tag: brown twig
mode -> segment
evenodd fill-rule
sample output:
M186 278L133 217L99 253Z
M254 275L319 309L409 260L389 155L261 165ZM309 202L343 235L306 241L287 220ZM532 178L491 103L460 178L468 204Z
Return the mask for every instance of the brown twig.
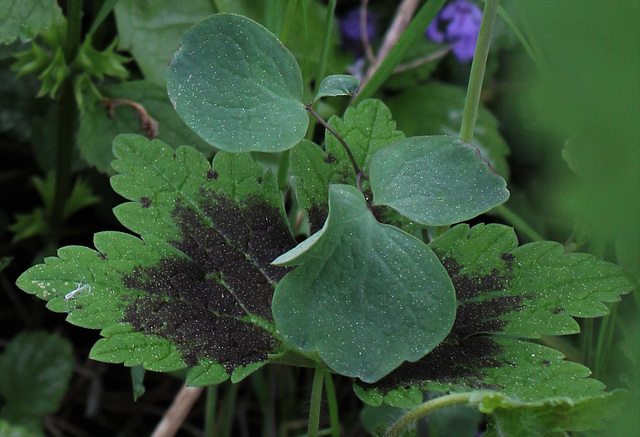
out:
M123 105L132 107L141 117L141 127L148 139L152 139L158 137L158 122L150 116L146 110L141 104L125 99L119 99L105 98L101 106L107 107L108 115L112 119L115 114L115 107Z
M203 390L203 387L189 387L185 385L177 394L172 404L165 414L163 418L158 424L151 437L171 437L175 435L188 415L191 409Z
M361 40L369 63L375 62L375 56L372 49L367 30L368 18L368 11L367 11L369 0L362 0L360 8L360 18L359 22L360 28Z
M445 48L430 54L424 57L413 60L404 64L399 65L394 69L394 73L399 73L419 66L441 58L448 54L451 50L451 47L447 47Z
M404 0L399 7L395 17L387 32L374 62L370 64L359 88L363 89L384 60L392 48L396 43L410 22L420 0Z

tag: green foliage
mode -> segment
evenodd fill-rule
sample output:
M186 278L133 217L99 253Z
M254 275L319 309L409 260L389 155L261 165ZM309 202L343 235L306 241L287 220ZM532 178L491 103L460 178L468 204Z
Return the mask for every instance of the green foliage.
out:
M81 111L77 145L84 160L102 172L112 175L111 163L114 158L112 147L114 138L120 134L131 133L141 133L149 124L153 125L149 133L157 139L174 146L188 144L209 156L213 153L212 148L190 129L186 125L174 110L163 87L147 81L130 81L101 88L100 92L111 99L112 109L96 108L92 101L88 101ZM132 103L144 109L146 113L141 113L131 106Z
M392 111L400 129L408 136L435 135L448 135L457 136L462 119L465 96L465 90L459 86L434 82L407 89L389 98L386 103ZM499 131L498 121L493 114L482 105L479 108L478 118L472 141L473 145L479 149L482 156L498 174L507 179L509 178L509 167L506 159L509 153L509 148Z
M467 225L458 225L431 243L431 247L447 270L455 288L457 300L456 319L449 335L430 353L415 363L406 363L374 385L359 384L355 389L366 403L379 404L383 401L398 405L409 405L421 402L420 392L416 389L457 392L480 388L498 389L507 396L526 401L536 401L551 397L568 397L576 399L602 394L603 384L594 379L585 379L591 372L584 366L563 360L563 354L548 347L520 340L517 337L536 338L542 335L563 335L577 332L577 325L571 316L596 317L606 313L606 307L600 303L618 301L620 295L637 287L637 280L619 267L584 254L563 254L562 245L550 242L531 243L518 247L513 229L500 225L478 225L470 229Z
M324 78L321 83L314 99L316 101L324 97L331 96L345 96L354 95L357 93L359 86L359 82L357 78L349 75L331 75Z
M554 435L565 435L566 431L582 432L590 430L605 430L605 421L614 417L619 413L620 409L628 399L628 393L620 390L575 401L569 398L557 397L529 403L510 398L500 393L490 392L479 392L472 394L471 403L476 404L481 412L491 415L485 436L490 437L513 436L524 435L538 437Z
M41 433L41 421L43 417L56 411L60 401L67 390L73 367L72 346L67 340L45 332L23 332L13 339L0 357L0 394L4 400L4 405L0 413L0 417L13 425L21 425L36 433Z
M506 201L509 195L505 181L491 170L481 158L478 150L456 138L444 136L430 136L428 137L412 137L401 140L377 152L372 158L370 164L370 176L374 203L380 205L388 205L410 219L423 225L440 226L452 224L473 218Z
M169 96L177 112L190 127L208 142L219 149L234 152L262 151L275 152L290 149L303 139L309 122L302 100L303 89L301 72L293 56L272 33L258 23L241 16L230 14L218 14L193 26L183 37L180 50L175 54L169 68L167 80Z
M0 3L0 17L3 17L0 23L0 44L8 44L13 42L18 39L22 41L26 41L34 39L38 34L47 29L60 20L62 16L60 8L55 0L7 0Z
M115 14L119 37L118 48L130 51L145 77L149 82L161 87L165 87L166 81L167 64L172 55L179 47L182 35L195 23L217 12L215 5L209 0L191 0L187 2L180 0L154 0L142 2L135 0L119 0L115 7Z
M391 226L378 223L369 209L361 193L348 185L332 185L329 190L329 214L323 229L275 260L274 265L299 266L278 283L273 302L274 319L280 332L288 343L305 352L316 352L335 372L370 382L377 381L406 360L415 361L431 351L448 333L455 316L455 295L449 277L430 249L420 241Z
M111 178L114 190L131 201L116 208L114 212L123 224L142 236L143 240L118 232L101 232L94 236L96 251L78 246L62 247L58 254L26 272L18 279L19 287L46 300L52 311L69 312L68 321L79 326L102 330L103 338L92 349L91 358L107 362L123 362L129 366L141 364L149 370L167 371L190 367L187 382L199 385L221 382L243 367L253 370L279 349L280 342L275 334L270 307L274 286L288 269L270 266L270 261L294 246L273 174L266 173L246 155L217 154L212 167L204 157L192 148L182 147L174 151L159 141L149 141L140 136L124 135L115 140L114 152L118 158L113 165L120 174Z

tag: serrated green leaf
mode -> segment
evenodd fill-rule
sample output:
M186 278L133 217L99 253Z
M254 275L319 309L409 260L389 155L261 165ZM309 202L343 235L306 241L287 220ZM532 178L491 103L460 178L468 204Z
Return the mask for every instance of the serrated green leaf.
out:
M116 175L111 180L114 190L131 201L118 206L114 213L125 226L141 235L142 239L119 232L100 232L93 237L96 250L77 246L62 247L55 256L25 272L16 282L22 289L48 301L47 306L55 312L69 312L68 321L79 326L101 330L103 338L94 345L90 357L107 362L122 362L129 366L141 364L148 370L167 371L190 367L187 381L211 383L226 379L237 370L268 359L268 355L281 347L272 322L271 300L275 284L289 269L270 266L271 260L293 247L295 243L289 231L281 196L273 175L267 173L247 155L217 154L212 167L205 157L192 148L182 147L174 151L160 141L150 141L137 135L124 135L117 138L114 145Z
M413 87L388 99L386 102L396 118L399 128L408 136L435 135L445 135L458 136L460 128L466 93L465 88L453 85L434 82L425 85ZM509 148L498 129L498 122L493 114L481 105L479 111L473 138L471 142L480 150L482 156L496 172L505 178L509 179L509 166L506 159L509 154Z
M367 382L375 382L406 360L414 362L433 349L447 334L455 316L455 298L450 280L440 263L424 243L394 227L378 223L369 209L362 194L353 187L345 185L332 185L329 190L329 216L323 229L274 261L276 265L300 265L278 283L273 301L273 314L279 331L288 342L305 352L317 352L327 365L340 374L359 378Z
M498 390L507 396L529 402L554 397L579 398L602 395L603 383L589 378L590 370L580 364L564 361L561 353L553 349L518 339L518 337L535 338L542 334L561 335L578 332L578 326L571 316L592 317L606 314L606 307L599 302L619 301L619 295L630 291L637 286L637 280L617 266L583 254L564 254L560 244L550 242L532 243L517 247L517 239L512 229L501 225L478 225L470 229L467 225L457 225L431 243L431 247L447 270L456 290L457 306L456 320L450 333L433 351L416 363L406 363L373 386L359 385L355 390L362 399L375 404L392 401L391 392L406 391L405 387L439 391L463 391L478 389Z
M552 435L564 435L566 431L580 432L606 429L605 420L609 420L619 414L621 409L628 397L628 393L621 390L617 390L612 392L582 399L575 401L569 398L553 398L531 403L522 402L494 392L479 392L473 395L470 402L477 405L480 411L486 414L490 414L487 430L484 435L488 437L517 436L524 435L534 437L544 437Z
M176 52L169 67L167 78L168 93L174 106L187 125L213 146L231 152L243 152L252 151L275 152L290 149L304 138L309 121L306 109L302 102L303 90L301 73L294 57L278 40L276 36L259 24L245 17L232 14L218 14L194 25L183 36L181 48Z
M349 75L340 74L338 75L331 75L324 78L320 85L317 93L313 100L316 101L324 97L331 96L348 96L356 94L359 88L359 79Z
M110 164L114 158L112 147L114 138L120 134L143 132L141 116L131 106L121 105L115 108L112 118L106 109L92 106L83 108L80 115L80 124L77 142L82 156L86 161L103 173L114 174ZM212 148L192 131L180 118L176 113L167 97L165 88L146 81L131 81L101 89L102 93L107 97L115 99L125 99L141 105L156 122L158 126L156 138L168 144L176 145L189 144L208 156L212 154Z
M407 137L380 150L370 159L370 179L374 203L380 205L388 205L406 217L420 224L432 226L443 226L467 220L477 216L506 201L509 196L504 179L493 172L481 158L478 149L454 137L444 136Z
M2 19L0 22L0 44L9 44L18 39L25 41L33 39L41 32L47 29L56 22L62 18L61 10L56 1L57 0L3 0L0 4L0 16Z
M187 2L180 0L149 0L142 2L135 0L119 0L114 8L119 40L118 48L131 52L142 72L148 81L164 88L166 84L167 65L172 55L179 48L181 36L195 23L217 12L215 5L209 0L191 0Z
M5 404L2 410L3 417L8 418L14 424L30 425L43 417L56 411L63 396L67 390L73 367L73 356L71 344L65 339L45 332L24 332L13 338L0 358L0 393L5 400Z
M325 222L328 212L328 184L356 184L356 176L348 156L343 147L334 136L327 131L325 140L326 152L310 142L303 142L292 150L290 157L290 167L294 175L293 185L299 204L307 213L312 234L320 229ZM395 130L395 124L387 107L380 100L368 99L356 106L347 109L342 119L334 115L328 122L350 147L357 163L366 174L369 170L369 162L373 154L379 149L404 137L402 132ZM397 224L397 212L392 214L378 207L376 211L378 219L384 222ZM364 182L364 187L367 194L368 183Z

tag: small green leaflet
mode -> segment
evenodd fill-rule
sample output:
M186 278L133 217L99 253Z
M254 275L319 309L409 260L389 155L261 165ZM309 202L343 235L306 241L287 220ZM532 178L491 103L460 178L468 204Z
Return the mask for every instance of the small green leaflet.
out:
M369 175L375 204L390 206L406 217L420 224L432 226L443 226L467 220L485 212L507 200L509 196L505 180L490 169L476 148L456 138L447 136L407 137L380 150L371 158Z
M303 92L302 75L294 57L279 41L276 36L261 25L245 17L232 14L217 14L194 25L183 36L181 48L175 53L168 70L167 87L170 99L178 113L189 127L214 147L231 152L246 152L250 151L277 152L290 149L304 138L309 121L306 109L302 102Z
M341 75L331 75L324 78L321 83L314 99L316 101L323 97L332 96L344 96L355 95L359 88L359 80L353 76L340 74Z
M267 361L269 355L277 352L280 345L272 322L271 301L275 285L289 270L269 265L272 260L296 245L289 230L280 193L273 174L267 173L247 155L217 153L212 165L194 148L182 147L174 151L162 142L135 135L122 135L115 140L114 153L119 159L112 164L119 174L110 179L114 190L131 201L118 206L113 212L127 228L141 235L142 239L119 232L100 232L93 237L96 250L77 246L62 247L55 256L25 272L16 282L22 289L48 301L47 306L56 312L69 312L68 321L79 326L101 330L102 337L91 350L92 358L108 362L124 362L128 367L141 364L148 370L167 371L191 367L186 381L193 385L213 384L234 375L245 375Z
M637 286L637 280L616 265L598 260L587 254L564 254L562 245L551 242L531 243L518 247L515 234L511 228L501 225L478 225L470 229L467 225L457 225L429 244L447 270L456 290L457 304L456 319L449 335L430 353L416 363L405 363L378 383L370 385L358 383L355 390L367 403L378 404L384 401L399 406L410 406L423 401L419 390L452 391L459 392L478 389L497 390L507 396L530 402L552 397L568 397L572 399L602 395L603 384L589 377L589 369L579 364L566 361L559 351L518 338L536 338L542 335L564 335L578 332L578 326L573 317L595 317L605 315L608 309L600 302L613 302Z
M346 185L331 185L329 189L329 215L323 228L293 249L274 260L274 265L299 266L278 283L273 300L273 314L278 329L288 343L305 352L317 352L327 365L339 374L359 378L363 381L371 383L379 380L404 361L416 361L429 352L447 335L455 317L455 297L452 284L445 270L433 253L423 242L392 226L378 223L367 206L364 197L356 188Z
M294 176L292 183L300 206L305 210L308 216L312 233L320 229L326 220L328 209L327 201L329 184L349 184L355 186L356 180L353 168L343 147L328 131L325 138L326 152L312 142L303 142L290 151L290 166ZM334 116L328 122L349 145L356 161L364 172L368 174L370 157L381 148L403 138L403 133L395 129L395 123L389 110L380 100L368 99L353 107L349 107L342 118ZM376 207L377 219L387 223L391 222L395 225L397 220L382 209L400 216L388 207ZM365 194L370 195L366 180L363 185L365 189Z

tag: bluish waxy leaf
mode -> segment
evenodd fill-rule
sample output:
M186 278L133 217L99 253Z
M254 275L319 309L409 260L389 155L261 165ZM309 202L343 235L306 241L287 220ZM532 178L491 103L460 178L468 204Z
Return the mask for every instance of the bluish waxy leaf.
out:
M321 83L314 99L316 101L327 96L344 96L355 95L359 88L359 80L353 76L340 74L338 75L331 75L324 78Z
M303 88L301 72L293 56L270 31L248 18L232 14L217 14L196 24L184 34L181 47L174 55L168 70L167 85L170 98L174 106L187 125L213 146L231 152L246 152L251 151L276 152L290 149L304 138L309 122L305 107L302 102Z
M456 138L447 136L424 136L406 138L381 149L371 158L369 175L375 204L390 206L406 217L423 225L438 226L448 225L470 219L506 201L509 196L504 179L493 172L480 155L476 148Z
M596 260L593 256L584 254L564 254L562 245L551 242L528 243L519 247L513 228L501 225L477 225L471 229L466 225L457 225L429 244L447 270L456 290L457 304L456 320L448 336L430 353L415 363L405 363L377 383L371 385L357 384L356 391L365 402L375 404L384 402L405 407L422 402L421 390L464 392L477 389L496 390L507 396L526 402L533 402L552 397L565 397L573 399L603 395L604 384L589 377L589 369L577 363L566 361L559 351L518 338L537 338L541 335L565 335L579 332L579 327L573 317L593 317L605 315L608 309L601 303L618 301L620 295L633 290L638 284L636 279L616 265Z
M275 265L298 266L278 283L273 301L273 316L279 331L288 342L305 352L317 352L327 365L340 374L359 378L367 382L375 382L405 361L416 361L429 352L447 335L455 316L455 298L451 282L443 267L429 248L419 240L392 226L378 223L367 206L364 197L356 188L345 185L332 185L329 190L329 215L323 229L274 261Z
M183 147L173 150L163 143L135 135L122 135L115 140L114 153L118 159L112 165L119 174L110 179L114 190L130 201L115 208L115 216L129 229L140 234L142 239L120 232L99 232L94 237L95 250L77 245L60 248L57 257L51 257L22 274L17 283L22 289L47 301L47 307L56 312L69 312L68 322L82 327L100 329L103 338L92 347L91 358L133 366L141 364L148 370L167 371L189 368L187 384L206 385L243 376L283 348L272 321L271 301L276 283L289 269L269 265L272 260L296 245L289 230L281 195L273 174L267 173L246 154L217 153L213 164L193 148Z

